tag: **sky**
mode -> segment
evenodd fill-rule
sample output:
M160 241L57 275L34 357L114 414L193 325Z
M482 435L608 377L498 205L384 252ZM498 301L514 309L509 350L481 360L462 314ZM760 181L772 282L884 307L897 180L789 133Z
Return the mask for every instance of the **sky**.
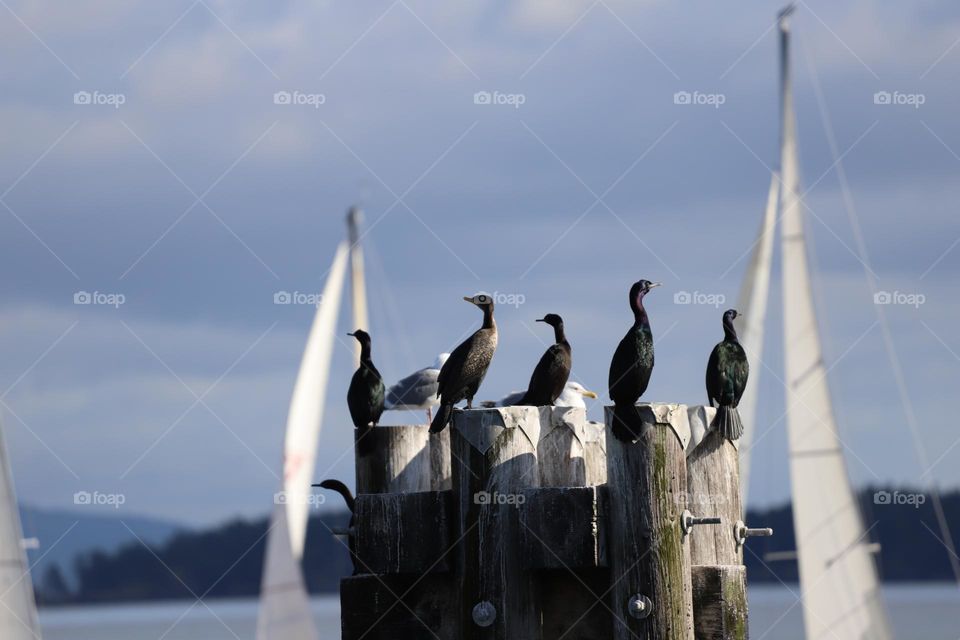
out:
M551 333L532 321L551 311L563 315L574 351L574 378L602 394L589 415L601 420L609 358L631 321L626 291L640 277L665 283L647 298L658 354L647 400L702 403L705 360L721 333L720 314L736 300L778 149L777 2L687 5L663 2L517 0L473 3L172 0L168 2L9 0L0 9L0 268L0 410L20 500L41 507L73 509L76 491L123 496L123 509L197 526L266 514L278 485L285 414L314 309L311 304L274 304L276 293L320 291L351 204L364 207L374 358L388 383L432 362L479 325L479 313L460 299L481 290L499 294L500 347L479 396L493 399L524 386ZM947 412L960 372L957 301L960 126L957 122L960 7L950 1L880 2L801 2L792 21L800 147L819 315L849 473L855 483L960 486L960 439ZM765 355L752 369L760 380L751 492L753 504L776 504L789 496L783 399L779 262L775 261ZM352 432L344 399L353 364L349 337L337 340L316 477L352 478ZM846 206L855 207L879 290L903 293L886 311L919 434L912 438ZM702 304L676 304L682 292L699 293ZM383 423L406 423L417 416L387 414ZM840 169L851 187L845 203Z

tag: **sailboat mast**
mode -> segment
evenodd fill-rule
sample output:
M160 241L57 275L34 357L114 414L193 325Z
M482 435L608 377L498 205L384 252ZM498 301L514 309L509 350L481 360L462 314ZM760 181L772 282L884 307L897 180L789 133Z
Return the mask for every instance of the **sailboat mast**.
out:
M360 238L359 228L362 221L362 210L355 206L349 209L347 214L348 236L350 244L352 319L351 330L362 329L368 332L369 326L365 281L363 253ZM359 366L361 347L358 341L354 341L355 365Z

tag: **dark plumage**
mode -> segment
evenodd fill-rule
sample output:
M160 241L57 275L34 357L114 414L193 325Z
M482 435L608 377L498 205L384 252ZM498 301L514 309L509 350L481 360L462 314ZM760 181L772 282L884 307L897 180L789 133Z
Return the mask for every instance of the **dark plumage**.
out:
M651 289L661 285L647 280L640 280L632 285L629 295L629 303L634 315L634 323L619 343L611 361L608 380L609 394L614 403L613 433L620 439L631 440L637 433L637 425L634 420L637 415L634 405L647 388L654 364L654 345L649 320L643 304L643 298Z
M743 427L737 407L746 385L749 373L749 366L745 352L739 342L733 321L738 315L738 311L730 309L723 314L724 340L716 345L710 355L705 375L707 395L712 406L717 407L717 412L709 428L718 430L727 439L736 440L743 434Z
M526 392L516 405L523 405L542 406L553 405L561 394L568 380L571 368L572 358L571 347L565 337L563 320L558 314L548 314L536 322L544 322L554 327L555 343L546 350L539 361L532 375Z
M371 358L371 339L368 333L361 329L347 335L354 336L361 344L360 365L353 375L347 394L347 402L354 426L362 431L358 442L362 443L365 435L371 427L377 424L384 409L385 388L380 374L374 365ZM365 452L361 448L361 454Z
M343 482L333 479L327 479L318 484L313 484L312 487L319 487L339 493L345 501L347 507L351 514L348 527L352 530L355 526L356 522L355 505L355 499L348 487ZM354 567L354 576L359 573L358 561L356 557L355 540L355 536L351 535L348 538L348 547Z
M438 388L437 395L440 399L440 406L431 424L430 432L441 432L451 420L454 404L466 399L468 408L472 408L472 401L487 371L497 346L498 338L497 326L494 320L494 304L491 296L482 293L463 298L482 309L484 314L482 327L455 348L441 369L438 378Z

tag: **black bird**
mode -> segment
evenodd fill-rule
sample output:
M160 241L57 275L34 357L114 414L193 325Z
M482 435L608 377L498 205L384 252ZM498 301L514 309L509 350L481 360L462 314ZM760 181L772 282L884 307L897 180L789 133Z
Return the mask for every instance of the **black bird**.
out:
M319 487L337 492L342 496L351 515L348 526L348 547L354 567L354 576L359 573L358 562L356 556L354 527L356 523L355 504L355 499L348 487L343 482L333 479L327 479L318 484L313 484L312 487Z
M730 309L723 314L724 340L716 345L711 353L707 366L705 378L707 394L711 405L717 408L717 412L709 428L718 430L723 437L732 440L739 439L743 432L743 427L737 407L746 385L749 373L749 366L745 352L739 342L733 320L739 315L736 310Z
M516 404L538 406L553 405L561 394L568 380L571 369L572 358L571 347L565 336L563 320L559 315L550 313L536 322L544 322L554 327L555 343L546 350L539 361L532 375L526 392Z
M643 298L651 289L661 285L647 280L640 280L632 285L629 294L629 303L634 315L634 323L620 342L611 361L608 380L609 394L614 403L614 419L613 430L615 435L622 440L629 440L636 436L638 431L632 418L636 415L635 404L647 388L654 364L654 345L649 320L643 304Z
M444 429L451 419L454 405L462 400L467 399L467 408L472 408L472 401L487 371L497 346L498 332L494 317L494 302L490 295L479 293L471 297L464 297L464 300L470 302L483 310L483 325L467 339L456 347L442 367L439 374L437 395L440 399L440 406L431 424L430 432L438 432Z
M361 344L360 365L353 375L347 394L347 402L354 426L362 432L359 442L363 442L364 437L372 426L376 426L384 409L385 388L381 375L372 362L371 353L371 339L369 333L359 329L354 332L347 334L356 338Z

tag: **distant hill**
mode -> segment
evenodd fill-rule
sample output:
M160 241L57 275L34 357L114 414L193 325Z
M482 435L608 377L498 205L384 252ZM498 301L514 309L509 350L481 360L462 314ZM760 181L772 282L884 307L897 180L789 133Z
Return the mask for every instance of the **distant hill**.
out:
M75 560L82 554L97 551L112 552L126 544L137 541L134 533L147 543L153 545L163 544L179 531L185 531L186 527L175 522L154 518L123 515L123 517L82 511L55 510L39 508L23 505L19 510L25 538L37 538L40 548L28 551L28 559L33 569L34 582L39 582L56 566L67 585L72 588L78 586Z
M148 530L155 535L150 551L134 539L113 550L86 552L81 556L75 582L69 584L52 574L35 581L41 602L93 602L192 598L191 592L206 597L254 596L259 592L267 525L266 518L251 520L235 520L218 527L202 531L178 531L169 537L171 524L145 520L140 530L124 519L145 541ZM953 579L946 549L935 537L939 531L929 498L915 491L869 488L859 494L870 541L881 543L880 574L885 581L940 581ZM344 542L332 536L329 529L347 524L347 512L316 515L310 519L303 565L308 588L312 593L337 591L339 579L353 571ZM749 525L774 528L775 537L753 539L748 543L745 559L750 582L797 582L797 570L795 561L767 562L764 557L771 551L795 551L792 515L789 505L749 511L746 520ZM954 492L942 496L948 522L955 535L960 537L960 493ZM912 500L898 504L896 498L874 496L913 496ZM117 530L102 522L97 524L117 536Z

